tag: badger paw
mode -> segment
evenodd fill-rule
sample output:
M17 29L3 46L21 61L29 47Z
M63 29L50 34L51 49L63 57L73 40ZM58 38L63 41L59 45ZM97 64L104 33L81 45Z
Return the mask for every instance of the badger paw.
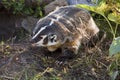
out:
M63 54L63 55L57 58L56 64L61 65L65 65L69 63L67 62L75 58L76 55L73 53L73 51L66 50Z
M69 59L67 58L65 57L67 56L61 56L59 57L58 57L56 62L54 62L58 65L66 65L67 64Z

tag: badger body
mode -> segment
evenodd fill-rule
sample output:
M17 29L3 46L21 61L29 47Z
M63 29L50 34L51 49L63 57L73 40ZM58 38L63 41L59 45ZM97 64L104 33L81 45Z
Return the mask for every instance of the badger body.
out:
M34 46L42 46L48 48L48 50L52 52L53 51L57 50L59 48L63 49L62 50L63 56L59 57L62 58L71 58L73 55L78 53L79 45L80 47L81 43L88 42L90 38L99 32L99 28L96 25L88 11L87 11L83 9L69 6L65 6L67 7L62 7L58 8L54 11L50 13L45 17L41 19L37 22L36 26L33 31L33 36L31 40L32 40Z

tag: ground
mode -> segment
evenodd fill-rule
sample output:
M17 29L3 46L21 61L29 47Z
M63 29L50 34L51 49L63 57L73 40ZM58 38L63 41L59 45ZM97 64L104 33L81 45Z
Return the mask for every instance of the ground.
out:
M15 43L11 42L13 41L5 42L1 42L0 47L0 80L110 80L110 78L108 68L110 64L111 60L108 55L108 51L111 41L106 38L101 44L91 48L87 48L89 47L83 45L83 46L80 47L79 53L75 59L71 60L64 65L57 65L56 62L56 58L60 52L54 52L52 56L48 56L44 55L44 53L46 50L47 49L41 48L35 48L31 47L29 42L26 40Z

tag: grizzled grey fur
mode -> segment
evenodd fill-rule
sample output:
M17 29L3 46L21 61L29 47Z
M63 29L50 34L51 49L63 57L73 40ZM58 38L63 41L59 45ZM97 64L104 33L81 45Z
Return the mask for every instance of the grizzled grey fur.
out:
M63 56L59 57L59 60L72 58L73 55L78 53L79 45L80 47L81 43L88 42L90 38L99 32L99 28L96 25L91 16L89 12L83 9L69 6L65 6L67 7L61 7L50 13L45 17L39 20L36 25L35 29L33 31L33 36L31 40L32 40L34 46L42 46L48 48L48 50L52 52L58 50L56 49L61 48Z

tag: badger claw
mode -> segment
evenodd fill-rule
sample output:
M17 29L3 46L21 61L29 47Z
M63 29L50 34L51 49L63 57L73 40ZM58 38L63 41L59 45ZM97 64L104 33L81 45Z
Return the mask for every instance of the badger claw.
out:
M67 64L68 60L68 59L64 57L66 56L60 56L62 57L59 57L55 63L55 64L59 65L63 65Z
M64 63L60 61L56 61L55 64L60 65L62 65Z

